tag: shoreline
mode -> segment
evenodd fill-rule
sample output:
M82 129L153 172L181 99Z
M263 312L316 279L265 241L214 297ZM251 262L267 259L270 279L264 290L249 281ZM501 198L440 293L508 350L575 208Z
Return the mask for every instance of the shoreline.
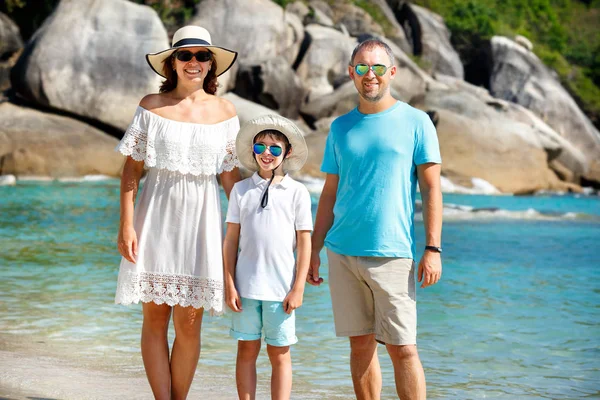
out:
M6 335L0 335L0 394L0 398L13 400L37 398L47 400L88 400L125 398L134 400L152 399L153 395L143 370L139 371L124 370L118 366L113 368L101 362L93 365L78 363L73 356L62 357L55 353L64 352L68 354L69 346L53 345L48 342L28 342L22 338L12 338ZM214 369L200 362L188 398L230 399L237 400L234 371L229 374L215 373ZM268 396L268 389L262 381L257 388L257 396Z

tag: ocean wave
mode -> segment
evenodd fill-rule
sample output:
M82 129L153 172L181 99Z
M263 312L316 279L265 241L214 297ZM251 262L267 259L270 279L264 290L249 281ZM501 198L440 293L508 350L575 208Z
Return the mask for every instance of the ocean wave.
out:
M600 221L600 216L583 213L569 212L563 212L541 211L531 208L523 210L510 210L493 207L484 207L480 208L469 206L449 203L445 203L443 210L444 221L461 220L518 220L563 221L578 220ZM420 201L416 202L415 219L422 220L422 206Z

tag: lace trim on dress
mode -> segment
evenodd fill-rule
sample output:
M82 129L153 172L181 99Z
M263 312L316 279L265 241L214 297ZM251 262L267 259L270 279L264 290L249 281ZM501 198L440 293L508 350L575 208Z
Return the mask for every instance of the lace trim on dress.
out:
M137 161L146 161L148 144L146 132L140 128L132 125L133 126L129 126L122 140L117 147L117 150L126 156L130 156Z
M227 142L225 150L226 154L223 159L222 166L219 171L220 173L224 171L232 171L235 167L239 168L241 165L238 158L236 154L235 143L235 139Z
M130 271L123 276L119 278L115 303L127 305L132 303L145 302L153 302L157 304L167 304L171 306L177 305L185 307L203 308L210 311L211 315L219 315L223 313L224 294L222 281L208 278L184 275L167 274L143 272L138 273Z
M230 171L241 166L235 150L235 140L229 140L225 143L193 144L183 147L180 142L153 138L148 139L148 133L131 124L116 149L124 155L130 156L137 161L144 161L146 169L154 167L184 174L201 175L214 175L226 171Z

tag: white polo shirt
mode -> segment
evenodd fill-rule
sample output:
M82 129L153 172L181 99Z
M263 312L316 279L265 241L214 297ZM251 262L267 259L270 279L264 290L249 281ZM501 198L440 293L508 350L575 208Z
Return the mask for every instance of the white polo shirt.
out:
M260 204L265 189L269 181L262 178L255 172L251 177L236 183L231 191L227 213L226 222L240 224L240 250L237 261L235 277L235 284L240 296L251 299L273 301L283 301L293 285L296 270L294 254L296 247L296 231L303 230L311 231L313 227L312 220L310 195L305 186L286 175L281 182L270 186L268 205L263 209Z

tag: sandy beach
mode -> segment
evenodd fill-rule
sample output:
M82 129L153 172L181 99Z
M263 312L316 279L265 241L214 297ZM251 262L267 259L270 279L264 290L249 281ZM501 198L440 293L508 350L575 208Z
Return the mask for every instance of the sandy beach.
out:
M119 371L111 370L104 365L81 365L74 360L50 355L50 349L42 343L27 343L25 339L13 340L0 336L0 399L71 399L83 400L124 398L133 400L152 399L153 397L145 375L139 372ZM199 366L195 379L189 394L189 398L221 399L236 399L234 374L218 376L213 374L206 380L207 366ZM268 388L263 385L258 388L258 396L268 398ZM55 350L68 350L68 347L52 349Z

